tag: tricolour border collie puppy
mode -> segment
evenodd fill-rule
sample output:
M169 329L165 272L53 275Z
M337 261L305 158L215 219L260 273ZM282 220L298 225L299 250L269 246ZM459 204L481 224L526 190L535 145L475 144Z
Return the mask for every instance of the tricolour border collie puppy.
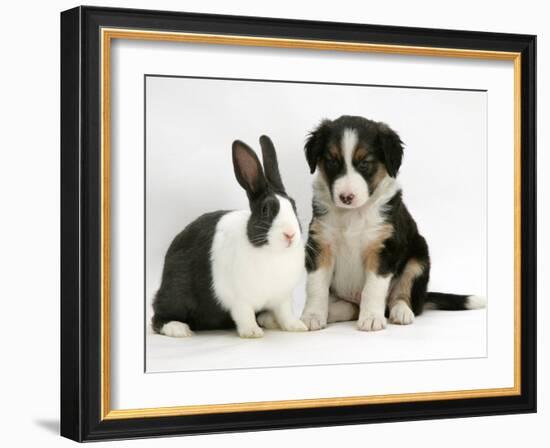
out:
M356 116L342 116L335 120L325 120L310 134L305 146L306 158L312 173L318 172L313 185L313 213L306 250L307 298L302 320L310 330L322 329L330 322L357 320L358 329L367 331L380 330L386 327L386 316L394 324L411 324L416 316L429 304L434 308L449 310L471 309L485 307L484 297L427 292L430 269L428 246L402 199L402 192L396 178L403 157L403 144L398 135L385 124Z

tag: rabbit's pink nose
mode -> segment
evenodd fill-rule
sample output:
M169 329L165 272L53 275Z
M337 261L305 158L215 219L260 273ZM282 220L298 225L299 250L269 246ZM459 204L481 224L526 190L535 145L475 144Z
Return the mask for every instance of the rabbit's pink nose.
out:
M290 232L285 232L283 233L285 237L288 241L289 242L291 242L295 235L295 232L289 233Z

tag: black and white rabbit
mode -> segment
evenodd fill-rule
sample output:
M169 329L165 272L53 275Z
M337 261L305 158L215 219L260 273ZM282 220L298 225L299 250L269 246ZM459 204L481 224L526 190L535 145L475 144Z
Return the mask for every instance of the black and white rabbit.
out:
M269 327L277 326L286 331L307 331L306 326L292 312L293 291L304 270L305 251L294 201L287 195L280 176L275 148L267 135L260 138L264 170L254 151L241 141L234 141L232 148L233 164L237 182L246 190L251 210L217 211L202 215L175 237L166 254L161 284L153 302L154 315L152 321L154 331L168 336L182 337L191 335L193 330L210 330L232 328L236 326L239 336L247 338L263 337L263 331L258 324L256 314L263 311L259 318Z

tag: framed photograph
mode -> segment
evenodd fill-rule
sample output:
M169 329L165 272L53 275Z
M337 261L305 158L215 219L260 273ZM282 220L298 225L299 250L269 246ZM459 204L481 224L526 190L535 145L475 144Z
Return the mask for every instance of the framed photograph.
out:
M61 13L61 232L62 236L61 345L61 435L81 441L536 412L536 281L535 36L153 11L79 7Z

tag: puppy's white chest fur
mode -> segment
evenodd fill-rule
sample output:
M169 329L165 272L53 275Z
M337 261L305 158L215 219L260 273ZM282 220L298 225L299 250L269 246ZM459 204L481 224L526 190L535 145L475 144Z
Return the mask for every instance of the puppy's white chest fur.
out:
M371 245L377 243L383 230L384 219L380 208L372 209L364 210L354 210L346 211L346 216L340 217L338 226L341 230L334 240L335 267L331 287L334 293L339 297L356 302L360 301L362 290L365 284L366 277L365 262L365 253Z
M366 278L365 255L370 247L374 244L379 244L381 237L387 230L385 219L386 204L395 194L399 190L399 186L394 179L387 177L381 183L375 192L361 208L348 210L331 207L322 218L323 238L329 244L334 256L334 271L331 283L331 289L334 294L341 298L359 303L361 299L361 292L365 285Z

